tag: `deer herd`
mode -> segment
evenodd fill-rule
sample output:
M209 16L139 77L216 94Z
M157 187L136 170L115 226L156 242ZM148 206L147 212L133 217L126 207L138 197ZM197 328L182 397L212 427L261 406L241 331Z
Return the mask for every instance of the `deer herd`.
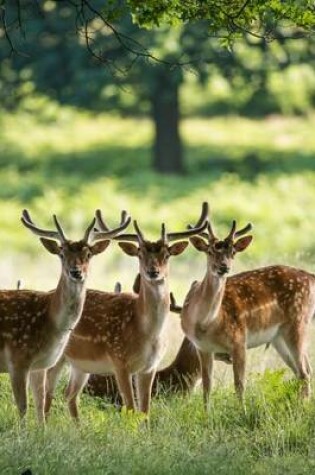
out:
M235 254L246 250L252 240L250 224L238 230L234 220L229 235L222 240L215 235L209 216L208 203L203 203L200 217L194 226L188 225L181 232L169 232L162 223L160 237L155 242L146 239L137 222L133 221L134 233L124 233L132 219L122 210L120 222L113 230L106 224L99 209L80 241L70 241L54 214L54 230L40 228L33 221L28 211L23 211L21 221L33 234L37 235L48 252L60 256L61 272L56 289L48 292L18 289L0 291L0 372L9 373L14 399L21 418L26 415L28 386L30 382L39 423L44 423L49 413L57 383L64 365L70 367L70 376L65 394L71 416L78 421L78 398L84 386L90 394L104 396L129 408L149 414L151 397L161 386L172 392L187 392L194 388L201 376L204 404L207 409L212 384L213 360L220 360L233 365L235 391L242 402L244 395L246 360L246 349L271 344L286 364L301 382L301 395L309 397L311 369L307 353L308 327L315 311L315 275L296 268L279 265L260 268L228 277ZM105 251L111 241L116 241L123 252L138 259L139 272L132 292L122 292L119 287L113 292L86 289L86 281L91 258ZM191 285L182 307L178 306L169 288L169 258L183 253L190 242L197 251L206 254L206 271L203 279ZM168 316L170 311L180 314L181 326L185 336L174 362L164 370L158 370L166 349Z

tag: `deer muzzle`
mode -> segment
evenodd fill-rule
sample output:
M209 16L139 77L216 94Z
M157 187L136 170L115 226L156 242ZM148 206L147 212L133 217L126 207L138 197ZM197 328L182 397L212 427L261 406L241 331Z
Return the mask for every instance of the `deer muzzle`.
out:
M75 281L81 282L84 280L84 276L81 269L76 267L72 268L69 271L70 278Z
M229 273L230 269L230 267L226 264L221 264L218 269L218 271L217 271L220 276L222 276L228 273Z
M147 271L147 274L150 279L154 280L158 278L160 274L158 270L154 269L151 269Z

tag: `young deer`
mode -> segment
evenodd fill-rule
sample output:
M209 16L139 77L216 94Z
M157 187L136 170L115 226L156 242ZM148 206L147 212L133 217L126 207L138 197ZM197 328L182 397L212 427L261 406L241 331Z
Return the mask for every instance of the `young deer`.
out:
M27 384L29 376L34 394L36 408L39 421L44 421L44 401L45 369L55 364L69 339L70 333L80 318L86 293L85 284L89 263L92 256L104 251L112 238L125 229L131 220L122 212L122 220L119 227L109 232L94 232L95 218L87 229L82 240L76 242L70 241L66 238L64 232L55 216L54 220L57 231L53 231L39 228L32 221L28 212L24 210L22 216L22 223L36 235L40 236L40 240L48 252L60 256L62 267L60 279L56 289L49 292L45 292L26 290L6 290L0 291L0 372L9 372L15 401L21 417L25 415L27 408Z
M73 332L64 354L71 367L70 381L66 392L70 413L74 418L78 418L77 397L88 379L89 373L114 373L116 378L120 393L127 409L135 409L135 402L132 384L132 375L136 374L140 410L145 413L149 412L151 389L156 370L163 354L163 340L162 335L166 318L169 312L170 302L168 283L168 257L181 254L188 245L188 241L180 241L170 246L170 242L189 237L202 231L206 227L207 206L203 205L201 216L195 228L187 231L175 233L166 233L163 224L161 238L154 243L145 239L136 222L134 224L136 234L119 235L118 244L127 255L138 257L141 277L141 285L139 295L128 293L111 293L89 290L81 320ZM47 410L48 412L54 389L63 360L54 368L49 371L47 393ZM97 227L106 231L107 228L98 212L97 219Z
M250 232L251 224L236 232L236 224L234 220L230 234L223 240L219 240L214 234L209 222L208 232L190 239L195 248L207 255L207 270L202 282L194 282L184 302L181 320L184 333L197 347L201 364L204 402L207 407L212 381L213 353L218 352L229 353L232 357L235 389L240 398L243 399L246 361L246 348L253 348L261 345L270 344L275 348L283 360L303 383L303 395L309 395L310 367L306 350L306 333L315 309L315 276L305 271L290 267L277 265L237 274L227 279L232 261L236 253L244 251L252 241L252 236L239 237Z
M157 372L152 385L152 395L158 395L159 391L170 393L184 393L191 392L196 386L200 380L201 375L199 359L194 345L185 337L183 340L175 359L169 366ZM122 405L122 403L117 385L113 375L90 374L85 391L92 396L103 397L110 400L114 404ZM174 298L171 292L171 301L170 310L175 313L181 313L181 307L177 306ZM226 354L215 354L215 359L230 364L232 359ZM133 286L133 291L138 294L140 290L140 275L138 274ZM118 282L115 287L115 292L121 292L121 286Z

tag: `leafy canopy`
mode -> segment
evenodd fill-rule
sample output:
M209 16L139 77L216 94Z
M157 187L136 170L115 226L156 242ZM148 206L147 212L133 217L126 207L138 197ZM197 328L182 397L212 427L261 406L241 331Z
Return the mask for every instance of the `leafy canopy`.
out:
M315 9L314 2L309 0L235 0L184 0L148 0L144 2L139 0L127 0L127 4L132 12L134 18L140 25L149 27L158 26L163 23L171 24L199 20L207 20L209 24L209 29L214 33L223 29L231 35L248 31L259 34L267 25L271 36L275 28L280 26L287 27L296 27L305 32L314 32L315 20Z

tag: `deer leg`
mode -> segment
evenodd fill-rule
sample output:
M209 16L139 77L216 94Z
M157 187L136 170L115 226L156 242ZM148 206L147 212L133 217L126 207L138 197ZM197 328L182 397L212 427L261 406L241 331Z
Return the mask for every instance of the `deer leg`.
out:
M46 383L45 406L45 410L44 408L46 418L47 418L51 407L54 395L55 389L61 374L62 369L65 363L65 358L62 356L55 365L47 370L46 379Z
M88 379L89 375L88 373L85 373L76 368L71 367L70 379L67 387L65 392L65 396L68 402L68 406L71 417L77 421L79 421L79 417L78 404L77 400L82 390Z
M148 373L141 373L137 375L137 386L139 398L139 409L146 414L148 414L150 410L151 394L153 381L156 373L156 370Z
M134 410L136 409L134 397L134 393L132 383L132 377L130 373L126 369L122 367L115 367L115 375L120 394L123 400L124 404L128 410Z
M45 415L44 411L45 401L45 390L46 370L40 370L36 371L30 371L30 382L33 394L34 401L37 415L38 422L44 425L45 421Z
M9 372L11 381L12 389L14 397L19 413L21 419L23 419L26 413L27 407L27 387L29 371L25 369L10 368Z
M302 387L301 396L304 398L309 398L311 393L310 380L310 375L309 368L306 363L305 359L305 355L301 354L296 354L296 361L298 373L298 379L300 379L302 383ZM308 363L308 358L307 361Z
M293 359L290 351L282 335L279 336L273 340L272 344L274 348L275 348L279 355L296 376L297 376L297 368Z
M245 379L246 359L246 349L244 344L238 344L234 346L232 354L232 360L234 379L234 385L236 393L242 403L244 399Z
M212 387L213 372L213 368L214 354L212 353L205 353L198 350L198 356L200 361L201 371L203 390L203 401L205 410L209 409L208 408L209 402L209 397Z
M307 353L305 347L305 335L303 331L302 333L300 328L296 330L298 331L292 332L284 337L291 356L293 360L296 367L296 375L298 379L302 381L302 389L301 393L302 397L308 398L310 395L310 380L311 368L309 362Z
M304 357L304 363L305 369L311 378L312 372L312 368L309 361L308 355L305 352Z

